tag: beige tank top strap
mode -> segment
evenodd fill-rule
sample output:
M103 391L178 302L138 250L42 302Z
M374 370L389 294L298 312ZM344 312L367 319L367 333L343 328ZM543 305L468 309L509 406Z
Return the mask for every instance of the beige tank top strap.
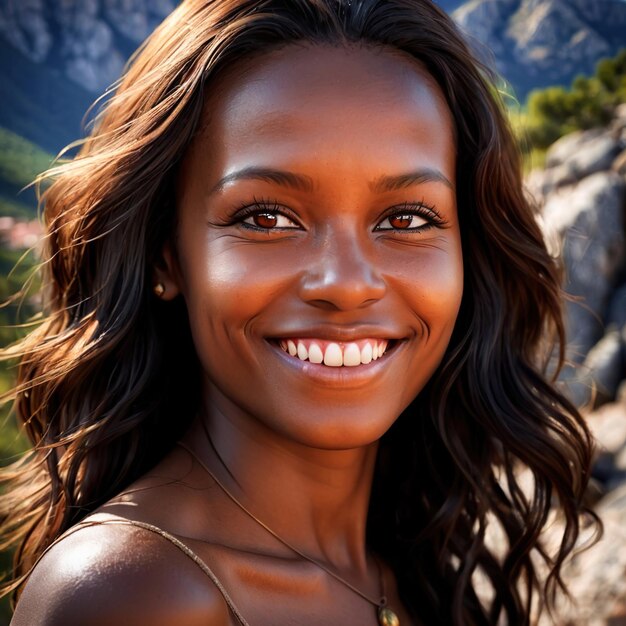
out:
M230 610L242 626L250 626L236 606L228 593L215 574L207 564L192 550L175 536L160 528L151 524L134 520L118 519L110 519L106 520L80 522L71 528L48 547L44 553L46 552L61 539L83 528L98 525L108 524L129 525L141 528L158 535L167 540L195 562L200 568L211 580L215 585L223 597Z

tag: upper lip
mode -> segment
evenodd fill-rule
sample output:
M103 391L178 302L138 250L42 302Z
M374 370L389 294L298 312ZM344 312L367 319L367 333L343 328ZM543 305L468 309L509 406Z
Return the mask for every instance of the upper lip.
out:
M297 328L290 328L280 332L273 332L265 337L268 339L313 338L330 341L345 342L357 341L363 339L400 340L406 338L406 333L402 333L397 329L375 325L343 326L333 326L323 325L321 326L312 326Z

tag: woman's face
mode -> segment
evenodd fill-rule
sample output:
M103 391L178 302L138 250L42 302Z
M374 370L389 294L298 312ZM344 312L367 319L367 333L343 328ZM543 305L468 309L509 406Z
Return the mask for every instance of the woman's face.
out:
M463 270L455 188L455 147L451 116L439 88L417 62L394 51L359 47L289 46L229 69L211 89L201 130L184 160L178 188L176 256L166 249L166 280L170 297L180 290L186 302L194 341L204 371L207 409L211 414L270 430L273 434L317 448L342 449L371 443L381 437L427 382L442 359L452 332L462 296Z

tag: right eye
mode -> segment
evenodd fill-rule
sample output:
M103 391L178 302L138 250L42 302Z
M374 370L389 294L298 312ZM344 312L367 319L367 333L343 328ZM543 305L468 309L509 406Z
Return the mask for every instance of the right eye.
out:
M299 225L285 215L277 211L271 211L259 209L252 209L242 218L241 223L260 229L272 229L276 228L283 229L300 229Z
M421 229L425 229L429 224L428 220L416 213L410 213L399 213L390 215L378 224L376 228L378 230L394 230L415 231Z

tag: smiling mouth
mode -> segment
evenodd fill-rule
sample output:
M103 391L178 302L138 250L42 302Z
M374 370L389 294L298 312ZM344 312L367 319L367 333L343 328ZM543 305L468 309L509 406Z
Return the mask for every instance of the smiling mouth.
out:
M291 338L277 340L277 345L290 356L300 360L331 367L354 367L367 364L380 358L389 350L393 348L396 342L390 339L382 339L368 338L350 342L336 342L318 339Z

